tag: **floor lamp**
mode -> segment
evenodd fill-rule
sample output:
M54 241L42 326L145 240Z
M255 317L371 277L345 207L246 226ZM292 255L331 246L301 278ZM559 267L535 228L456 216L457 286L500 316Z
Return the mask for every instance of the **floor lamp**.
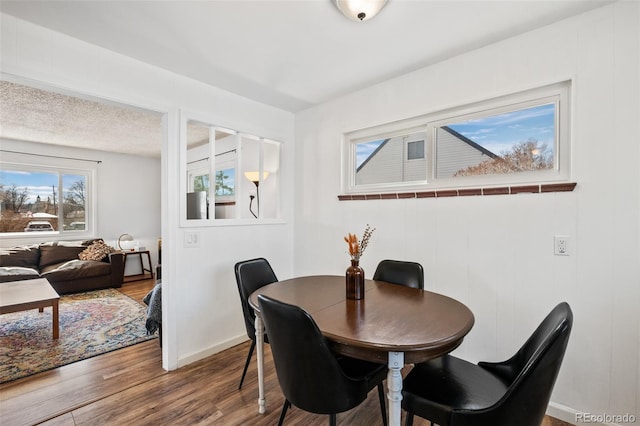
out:
M252 172L244 172L245 176L249 181L253 182L256 187L256 196L250 195L249 197L250 199L249 210L254 217L257 219L260 213L259 188L260 181L259 176L259 172L254 171ZM256 199L257 209L257 214L253 212L252 205L254 197ZM268 176L268 172L264 171L262 177L263 182Z

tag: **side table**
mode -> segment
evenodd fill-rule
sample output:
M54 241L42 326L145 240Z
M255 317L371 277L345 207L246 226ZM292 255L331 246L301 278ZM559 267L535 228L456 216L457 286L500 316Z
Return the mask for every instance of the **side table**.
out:
M123 283L141 280L146 279L153 279L154 275L152 270L152 266L150 254L150 251L146 250L141 250L137 251L123 251L124 261L123 260L125 271L126 269L127 259L131 256L138 256L140 267L140 274L129 275L123 276ZM148 268L145 266L143 254L145 256L148 264Z

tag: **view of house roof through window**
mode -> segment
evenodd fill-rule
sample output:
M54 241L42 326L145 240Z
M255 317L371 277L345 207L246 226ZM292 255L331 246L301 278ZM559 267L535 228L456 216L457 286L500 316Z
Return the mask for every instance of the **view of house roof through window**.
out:
M509 152L515 145L533 139L542 144L547 144L553 151L554 137L555 104L546 104L529 108L516 110L511 112L469 120L447 125L451 128L484 148L498 155L504 152Z
M500 114L452 123L442 127L451 136L439 135L440 141L448 137L450 141L463 142L486 156L482 160L463 164L460 169L451 171L446 177L474 174L487 174L495 171L499 163L506 172L505 161L511 163L510 171L543 169L552 168L555 148L555 104L546 104ZM373 159L375 155L384 155L382 147L392 139L380 139L357 144L356 149L357 172L360 172L367 162ZM410 141L407 147L409 159L424 158L424 148L418 156L414 150L424 146Z
M569 130L570 102L570 81L547 86L483 101L350 133L347 137L347 150L345 157L351 160L346 166L345 192L388 191L410 187L421 189L513 184L568 181L569 176L570 134Z
M487 156L475 164L470 164L444 176L438 173L438 177L451 177L486 174L512 173L522 171L530 171L553 168L556 136L555 123L556 106L552 103L489 116L452 123L442 127L459 140L467 141L470 145Z

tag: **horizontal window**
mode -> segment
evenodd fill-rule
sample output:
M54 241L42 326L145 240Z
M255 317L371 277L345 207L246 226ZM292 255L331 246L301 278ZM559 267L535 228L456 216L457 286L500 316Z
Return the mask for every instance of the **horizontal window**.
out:
M2 236L15 238L65 234L74 235L79 237L88 235L93 226L90 213L90 203L93 174L91 170L65 170L46 167L20 164L2 163L0 167L0 232Z
M343 187L345 193L370 193L471 187L530 183L565 182L570 179L570 137L569 133L570 113L570 82L565 82L494 99L347 134L345 140L345 179Z

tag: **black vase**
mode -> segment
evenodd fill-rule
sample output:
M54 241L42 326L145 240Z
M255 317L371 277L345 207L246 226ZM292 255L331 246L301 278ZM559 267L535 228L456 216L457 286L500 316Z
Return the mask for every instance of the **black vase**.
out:
M364 289L365 278L364 275L364 270L359 265L359 261L352 259L351 262L351 266L348 267L346 271L346 298L349 299L359 300L364 299L365 292Z

